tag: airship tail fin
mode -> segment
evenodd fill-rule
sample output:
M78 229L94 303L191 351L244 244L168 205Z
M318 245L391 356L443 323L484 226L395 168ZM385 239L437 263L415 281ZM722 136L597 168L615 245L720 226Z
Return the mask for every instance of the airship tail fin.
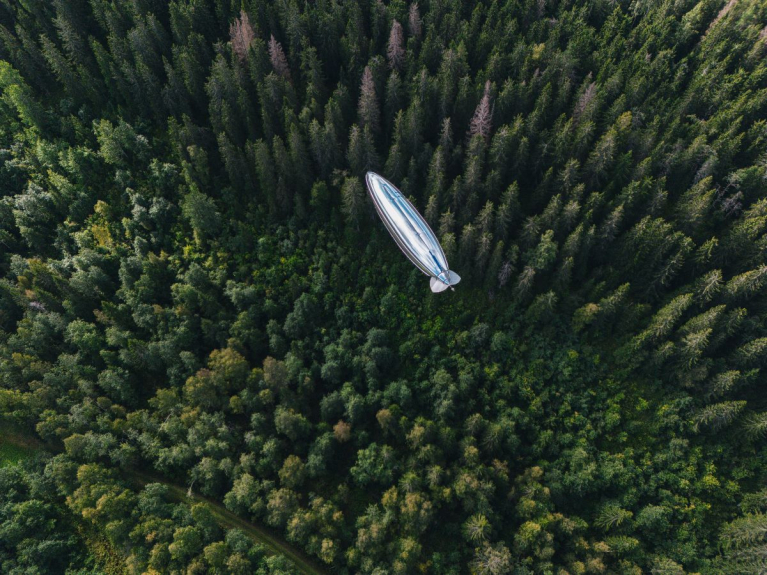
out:
M433 293L439 293L446 290L449 286L436 278L432 277L430 280L430 288Z
M451 270L448 270L447 275L448 280L450 285L452 286L457 284L461 281L461 277L455 272Z
M446 290L449 286L452 290L452 286L458 284L461 280L460 276L453 271L448 271L446 275L449 282L449 285L441 281L436 278L432 277L430 281L430 286L433 293L439 293Z

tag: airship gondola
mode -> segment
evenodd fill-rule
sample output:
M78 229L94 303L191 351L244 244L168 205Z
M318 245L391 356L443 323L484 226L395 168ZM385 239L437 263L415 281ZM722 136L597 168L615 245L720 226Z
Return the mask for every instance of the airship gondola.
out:
M428 224L411 203L392 183L374 172L367 172L366 177L367 188L377 212L385 226L401 250L416 267L431 278L430 285L432 292L438 293L450 288L460 282L460 276L449 268L443 249Z

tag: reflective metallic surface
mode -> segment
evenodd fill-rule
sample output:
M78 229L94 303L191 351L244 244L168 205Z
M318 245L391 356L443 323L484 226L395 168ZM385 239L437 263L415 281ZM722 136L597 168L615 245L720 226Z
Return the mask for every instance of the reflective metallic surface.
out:
M390 182L374 172L367 172L366 177L367 188L382 221L404 254L425 274L432 277L431 288L433 292L440 292L459 282L460 277L449 269L445 255L434 233L409 200Z

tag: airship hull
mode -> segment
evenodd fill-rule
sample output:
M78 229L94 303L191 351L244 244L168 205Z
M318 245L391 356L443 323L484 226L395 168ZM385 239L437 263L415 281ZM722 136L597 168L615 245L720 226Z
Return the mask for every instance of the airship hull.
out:
M412 263L426 275L433 278L430 284L433 292L438 293L459 282L460 278L456 273L450 270L443 250L431 228L407 198L390 182L374 172L367 172L366 177L367 188L379 216L396 243Z

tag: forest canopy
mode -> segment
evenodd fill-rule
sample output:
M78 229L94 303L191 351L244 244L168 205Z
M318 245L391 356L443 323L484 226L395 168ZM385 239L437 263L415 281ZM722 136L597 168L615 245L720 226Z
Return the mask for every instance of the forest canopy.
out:
M0 571L11 573L296 573L299 564L221 519L223 510L277 538L310 572L385 574L763 573L767 568L767 404L764 373L767 350L767 4L754 0L489 0L349 1L247 0L0 0L0 430L46 452L22 462L0 459ZM374 169L395 184L425 217L463 281L454 291L433 295L424 276L396 249L365 193L364 173Z

